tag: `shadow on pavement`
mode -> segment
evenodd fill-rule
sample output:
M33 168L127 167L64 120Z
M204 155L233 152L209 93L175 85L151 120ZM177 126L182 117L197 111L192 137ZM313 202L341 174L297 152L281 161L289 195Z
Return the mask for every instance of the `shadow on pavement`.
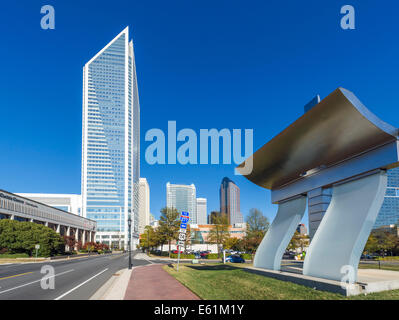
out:
M203 265L199 266L195 265L185 265L185 267L191 268L197 270L212 270L216 271L221 270L233 270L242 269L243 268L232 266L233 265L221 264L219 265Z

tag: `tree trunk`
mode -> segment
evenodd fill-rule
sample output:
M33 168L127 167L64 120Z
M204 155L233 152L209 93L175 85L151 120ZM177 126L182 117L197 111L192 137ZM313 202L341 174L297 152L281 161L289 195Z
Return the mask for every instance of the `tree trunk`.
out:
M171 249L171 240L168 240L169 250L169 259L170 257L171 251L170 253Z

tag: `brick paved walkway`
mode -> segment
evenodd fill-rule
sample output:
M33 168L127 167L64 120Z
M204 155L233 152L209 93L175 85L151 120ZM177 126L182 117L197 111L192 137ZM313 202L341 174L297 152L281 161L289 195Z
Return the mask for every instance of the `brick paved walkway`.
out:
M134 267L125 295L125 300L201 300L197 296L164 270L162 269L163 265L154 264L135 268Z

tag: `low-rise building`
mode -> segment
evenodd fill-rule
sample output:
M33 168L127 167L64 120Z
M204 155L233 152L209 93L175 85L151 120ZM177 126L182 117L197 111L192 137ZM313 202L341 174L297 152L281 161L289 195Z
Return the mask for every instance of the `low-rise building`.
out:
M36 223L44 225L51 228L59 234L69 236L74 236L77 241L81 241L83 244L90 241L94 241L97 225L96 221L85 218L72 213L39 202L31 199L29 199L0 189L0 219L9 219Z
M68 212L81 216L82 214L81 207L82 209L82 199L81 195L77 194L60 194L38 193L16 193L16 195L30 199Z
M205 225L191 225L191 239L193 243L197 243L201 244L208 243L208 238L209 234L213 227L213 225L209 224ZM230 237L234 237L240 239L244 238L246 234L246 225L244 224L236 224L232 225L229 225L228 230Z

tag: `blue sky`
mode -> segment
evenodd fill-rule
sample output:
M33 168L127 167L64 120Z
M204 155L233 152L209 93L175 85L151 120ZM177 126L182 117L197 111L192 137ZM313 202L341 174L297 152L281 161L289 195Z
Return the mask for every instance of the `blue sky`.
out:
M191 128L198 132L201 128L254 129L254 150L260 147L301 115L305 104L318 92L323 98L339 86L352 90L365 105L379 117L399 127L398 96L399 47L395 36L399 31L396 14L399 6L395 1L384 1L383 7L378 0L349 1L356 9L356 30L340 29L340 7L349 3L342 1L265 1L219 0L189 1L185 0L155 1L71 1L49 0L45 2L29 0L3 3L1 12L0 89L1 94L0 145L1 188L13 192L80 193L82 86L82 66L125 27L129 26L134 39L141 109L141 155L150 143L144 141L145 132L153 127L167 131L167 120L176 120L178 129ZM245 216L252 207L259 208L272 220L277 207L270 204L270 193L233 173L234 165L148 165L142 156L140 174L148 179L151 191L151 210L157 217L165 202L166 182L197 185L197 196L208 198L208 211L219 209L219 185L224 176L230 177L241 188L241 209ZM45 3L55 7L55 30L41 30L40 25L40 9Z

